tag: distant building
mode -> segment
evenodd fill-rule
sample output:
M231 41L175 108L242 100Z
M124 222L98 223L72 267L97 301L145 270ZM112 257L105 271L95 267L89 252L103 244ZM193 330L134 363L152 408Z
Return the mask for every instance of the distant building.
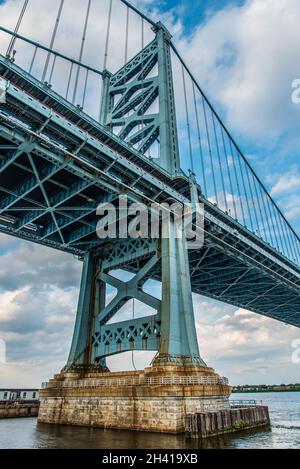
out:
M38 389L15 389L3 388L5 389L0 389L0 402L17 401L38 401L39 397Z

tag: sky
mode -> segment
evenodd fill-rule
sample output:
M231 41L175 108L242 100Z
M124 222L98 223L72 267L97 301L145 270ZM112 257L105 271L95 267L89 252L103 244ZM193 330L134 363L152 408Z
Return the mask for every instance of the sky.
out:
M300 174L299 159L300 137L300 105L291 102L292 81L300 77L299 51L300 31L300 4L298 0L246 0L242 1L184 0L141 0L134 2L155 18L162 18L173 35L175 43L206 93L274 198L299 234L300 228ZM67 358L74 324L82 263L69 255L0 235L0 344L6 347L7 363L0 363L0 386L38 386L63 367ZM194 296L196 325L201 353L205 361L233 384L287 383L300 381L300 365L292 362L293 344L300 336L298 329L252 313L198 296ZM39 23L43 40L47 40L48 15L52 14L47 0L38 0L39 5L44 1L45 9L31 9L32 16L23 30L36 38L38 33L35 27L37 15L42 15ZM20 0L7 0L0 3L0 24L12 24L20 7ZM112 370L132 369L131 355L109 358L108 363ZM135 352L135 366L142 367L154 355ZM99 59L97 55L104 46L99 40L99 46L88 53L87 60L93 62ZM82 0L72 0L73 15L72 26L77 22L76 7ZM130 304L122 311L124 319L132 313ZM117 60L119 49L111 49L111 60ZM66 49L71 53L71 41L66 42ZM4 38L0 34L0 50ZM119 34L118 25L112 28Z

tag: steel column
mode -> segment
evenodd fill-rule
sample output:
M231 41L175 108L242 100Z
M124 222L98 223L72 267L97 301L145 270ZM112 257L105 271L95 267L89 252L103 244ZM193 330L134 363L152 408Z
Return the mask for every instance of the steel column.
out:
M175 174L180 173L180 167L178 143L178 139L174 93L172 73L172 68L170 48L171 35L160 21L156 26L157 31L158 53L158 66L159 74L158 78L159 84L159 116L160 138L160 165L170 173Z
M161 322L161 339L158 359L156 360L165 364L188 365L197 365L206 366L200 357L195 324L190 274L187 244L185 236L183 232L179 233L180 228L173 219L163 221L162 230L162 289Z
M78 307L73 338L70 352L67 364L65 370L88 369L93 363L92 337L95 327L95 318L99 310L103 304L103 298L105 297L104 284L99 282L97 278L98 264L94 251L90 251L85 255L82 274ZM99 365L105 369L105 361L102 359Z

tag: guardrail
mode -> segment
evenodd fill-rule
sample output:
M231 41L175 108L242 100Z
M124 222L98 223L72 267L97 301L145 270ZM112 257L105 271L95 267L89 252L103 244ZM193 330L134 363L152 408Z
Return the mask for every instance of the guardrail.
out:
M33 400L11 399L13 400L0 400L0 405L35 405L39 404L39 399Z
M71 388L75 387L84 388L111 387L118 386L116 387L127 386L142 386L176 385L228 385L228 379L223 377L202 376L200 377L194 376L163 376L159 377L153 377L138 379L129 379L125 378L115 379L88 379L69 381L58 382L43 383L43 389L55 387Z
M233 408L253 407L259 406L262 405L262 400L259 404L256 400L231 400L230 403L230 407Z

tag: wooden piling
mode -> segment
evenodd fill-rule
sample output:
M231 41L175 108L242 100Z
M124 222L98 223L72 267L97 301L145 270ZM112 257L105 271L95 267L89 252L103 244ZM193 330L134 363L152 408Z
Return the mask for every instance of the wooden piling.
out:
M263 426L270 425L269 412L268 407L264 406L252 406L250 407L241 407L225 409L215 412L210 412L191 414L187 415L185 419L185 433L187 438L202 438L240 431Z

